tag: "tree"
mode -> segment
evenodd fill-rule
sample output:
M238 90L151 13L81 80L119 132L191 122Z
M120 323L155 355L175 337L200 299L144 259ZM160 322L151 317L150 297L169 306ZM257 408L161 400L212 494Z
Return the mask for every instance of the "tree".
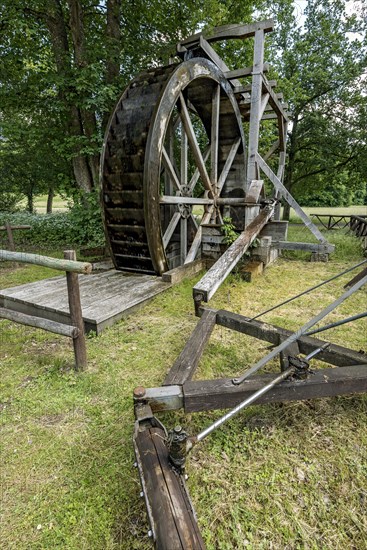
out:
M297 198L310 197L311 193L337 184L342 175L348 182L346 189L350 196L351 187L360 188L365 185L367 178L364 159L367 152L366 125L366 74L367 60L366 21L359 13L347 14L345 2L338 0L309 0L304 15L296 25L294 7L285 1L278 4L278 31L273 42L272 55L280 76L281 85L288 100L291 117L288 135L288 161L285 173L285 186ZM285 204L284 217L289 219L289 206Z

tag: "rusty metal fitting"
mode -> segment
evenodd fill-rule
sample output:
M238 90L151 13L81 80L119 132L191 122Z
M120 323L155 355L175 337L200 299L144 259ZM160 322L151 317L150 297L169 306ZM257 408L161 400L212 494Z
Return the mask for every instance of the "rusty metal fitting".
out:
M146 391L145 387L141 386L137 386L133 391L133 395L134 399L141 399L145 396L146 392Z

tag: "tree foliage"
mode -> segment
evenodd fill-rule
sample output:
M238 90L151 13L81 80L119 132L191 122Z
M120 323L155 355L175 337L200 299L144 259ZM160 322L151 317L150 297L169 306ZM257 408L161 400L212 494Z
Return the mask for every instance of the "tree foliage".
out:
M300 202L311 205L341 205L363 200L367 178L366 166L367 144L366 124L367 90L367 54L366 21L361 12L350 10L352 2L337 0L309 0L304 13L297 21L294 6L283 2L278 2L278 30L273 41L272 55L280 76L281 85L288 100L291 116L288 138L288 161L285 174L285 185ZM285 216L289 214L288 208L285 208ZM356 8L362 4L356 1Z
M191 33L226 23L245 22L265 16L276 17L277 32L267 36L269 60L275 64L278 79L289 102L291 121L289 132L289 159L286 172L286 185L300 200L308 202L316 200L323 202L340 195L340 201L362 200L361 186L367 181L366 153L366 76L366 39L363 14L347 12L346 7L352 3L339 0L310 0L304 16L297 24L294 3L289 0L259 0L237 3L220 0L206 0L179 2L172 0L108 0L99 3L92 0L33 0L30 4L20 0L0 0L0 65L2 77L0 87L0 194L14 200L20 193L27 196L30 209L33 194L59 188L75 196L76 190L89 193L98 184L99 156L104 130L114 104L130 79L145 68L167 63L178 41ZM236 41L215 45L233 68L251 64L251 51Z

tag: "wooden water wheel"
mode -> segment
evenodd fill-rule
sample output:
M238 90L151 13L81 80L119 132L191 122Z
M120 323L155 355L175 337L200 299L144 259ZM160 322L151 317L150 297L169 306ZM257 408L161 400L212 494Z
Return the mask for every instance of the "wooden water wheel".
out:
M201 225L207 223L222 223L222 217L236 198L244 201L244 188L237 184L245 179L244 138L239 108L231 86L217 66L207 59L194 58L177 65L173 65L144 73L132 82L121 98L110 121L103 154L103 194L106 228L116 267L138 271L162 273L185 262L194 260L199 251L201 240Z
M263 181L259 178L261 168L276 188L274 195L279 197L285 159L286 113L280 95L273 92L274 81L268 81L265 76L268 66L264 61L264 34L272 29L272 22L266 21L247 25L232 25L217 28L212 36L195 35L178 44L177 53L183 59L180 63L145 71L132 81L118 102L109 122L103 146L101 168L102 197L106 234L116 269L158 274L195 260L201 254L203 235L206 227L221 228L224 217L229 217L237 230L243 230L258 215L264 192ZM254 66L230 71L209 43L231 38L243 38L254 37ZM276 141L262 159L258 154L260 124L267 120L276 125ZM265 162L275 151L279 151L279 165L275 176ZM252 79L247 85L237 79ZM248 143L245 144L244 129L248 132Z

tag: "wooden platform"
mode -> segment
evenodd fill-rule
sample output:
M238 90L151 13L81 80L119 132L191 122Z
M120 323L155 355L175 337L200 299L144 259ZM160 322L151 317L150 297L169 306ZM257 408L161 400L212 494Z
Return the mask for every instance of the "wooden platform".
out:
M93 331L100 335L102 330L130 314L153 297L171 286L158 277L147 275L132 274L114 270L88 275L79 275L80 290L83 316L87 333ZM22 285L0 291L0 307L4 307L31 315L35 315L63 323L70 323L66 284L66 277L63 275L32 283Z

